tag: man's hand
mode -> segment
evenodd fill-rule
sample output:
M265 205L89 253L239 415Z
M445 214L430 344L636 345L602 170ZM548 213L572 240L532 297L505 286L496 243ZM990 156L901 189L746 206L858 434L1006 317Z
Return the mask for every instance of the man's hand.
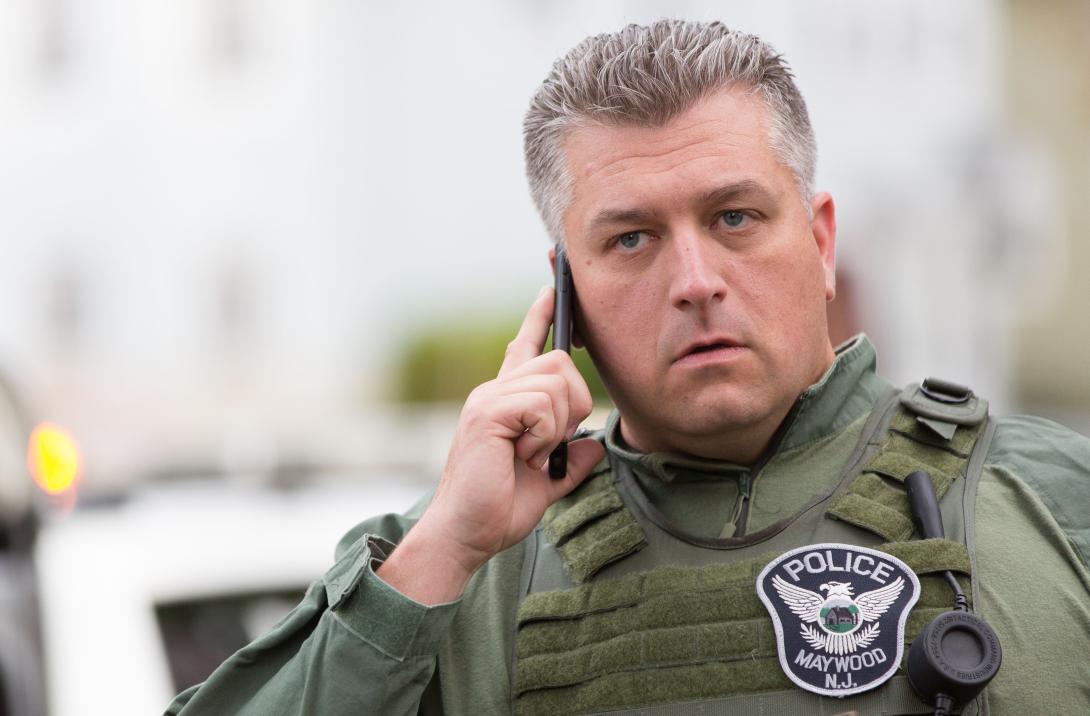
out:
M547 473L548 454L564 439L569 438L593 408L590 391L568 354L558 351L541 354L551 324L554 290L545 287L531 307L515 339L509 345L497 378L478 387L470 394L462 410L439 487L427 511L376 574L417 603L432 604L451 601L460 596L471 575L494 555L524 538L538 524L547 507L576 487L603 456L602 446L592 438L573 441L568 448L568 474L562 479L551 479Z

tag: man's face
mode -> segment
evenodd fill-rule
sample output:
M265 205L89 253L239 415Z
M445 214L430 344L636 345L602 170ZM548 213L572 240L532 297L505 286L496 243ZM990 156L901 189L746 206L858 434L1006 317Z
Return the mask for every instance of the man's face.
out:
M744 461L755 460L800 393L821 376L833 358L826 325L825 302L834 296L834 223L832 199L822 193L812 199L813 219L809 218L791 171L777 160L768 143L766 110L758 94L726 89L697 104L662 128L599 126L580 127L569 134L564 145L573 183L573 200L562 220L577 293L581 335L622 415L622 434L633 446L646 451L667 449Z

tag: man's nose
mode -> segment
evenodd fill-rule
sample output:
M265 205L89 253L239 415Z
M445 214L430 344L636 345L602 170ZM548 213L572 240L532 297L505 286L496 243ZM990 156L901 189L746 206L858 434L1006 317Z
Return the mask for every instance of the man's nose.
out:
M716 264L716 252L717 246L713 239L701 235L697 232L686 232L675 236L673 242L675 268L671 289L671 301L677 308L683 308L687 305L702 308L709 304L723 299L727 288L726 282Z

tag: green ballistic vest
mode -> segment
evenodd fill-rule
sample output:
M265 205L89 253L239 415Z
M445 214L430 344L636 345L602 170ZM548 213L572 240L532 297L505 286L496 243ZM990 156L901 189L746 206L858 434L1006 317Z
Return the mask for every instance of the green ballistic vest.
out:
M847 698L830 698L795 688L780 668L773 624L755 589L758 572L773 558L800 545L833 542L876 548L903 560L920 578L921 594L906 623L906 646L937 615L952 608L953 596L941 573L947 569L957 573L973 605L979 599L972 575L972 525L976 486L992 431L987 419L987 404L960 387L930 379L900 392L892 390L876 404L834 490L816 496L795 515L746 537L702 542L673 535L638 487L630 466L614 458L568 497L552 506L528 546L522 574L514 672L513 711L518 714L640 714L648 716L683 716L691 714L919 714L933 711L912 692L902 666L894 677L874 690ZM939 498L947 539L911 540L914 528L902 480L916 469L930 472ZM986 697L982 695L964 713L987 713Z

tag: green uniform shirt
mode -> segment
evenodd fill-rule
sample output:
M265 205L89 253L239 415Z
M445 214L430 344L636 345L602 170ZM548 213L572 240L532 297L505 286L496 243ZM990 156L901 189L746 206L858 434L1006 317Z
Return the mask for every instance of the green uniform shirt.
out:
M459 602L428 608L405 598L373 574L420 513L420 506L406 515L389 515L369 520L351 530L338 546L336 564L309 589L302 603L271 631L224 662L206 682L177 696L167 714L321 714L471 714L510 713L512 703L514 630L526 542L497 555L474 576ZM999 634L1004 652L1003 666L988 690L989 707L994 714L1090 713L1090 440L1044 419L1015 417L998 419L975 499L975 522L968 540L977 561L974 575L980 598L979 612ZM826 375L800 397L772 454L753 468L665 454L641 455L623 445L613 419L605 440L608 452L633 467L643 500L654 507L667 530L695 540L747 536L793 515L837 484L877 398L891 387L874 374L874 349L864 337L843 347ZM594 579L604 579L661 565L646 550L604 568ZM553 574L560 587L567 577Z

